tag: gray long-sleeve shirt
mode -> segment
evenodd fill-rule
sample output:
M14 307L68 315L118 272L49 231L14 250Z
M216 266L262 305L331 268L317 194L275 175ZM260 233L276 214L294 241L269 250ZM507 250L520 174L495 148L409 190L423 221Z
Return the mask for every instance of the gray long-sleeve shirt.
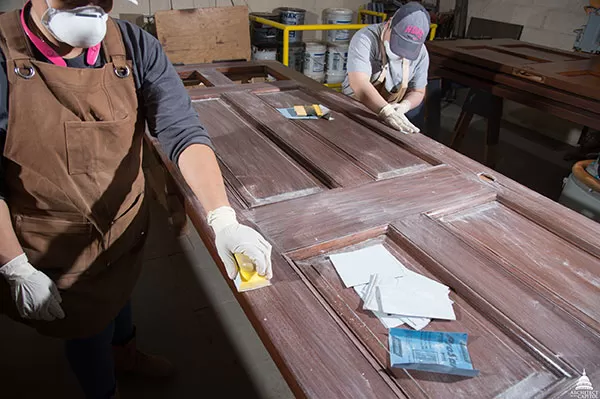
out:
M128 59L132 59L135 85L138 96L139 107L146 119L150 131L159 141L171 160L177 163L179 156L187 146L197 143L212 146L210 139L191 103L189 96L179 77L156 38L129 22L116 20L122 33ZM7 67L4 54L0 51L0 155L3 151L7 133L9 100L8 95ZM85 62L85 52L74 59L65 60L68 67L77 68L102 67L106 62L101 55L94 66L88 66ZM4 184L4 171L0 165L0 200L7 196ZM36 59L49 62L42 54L36 51Z

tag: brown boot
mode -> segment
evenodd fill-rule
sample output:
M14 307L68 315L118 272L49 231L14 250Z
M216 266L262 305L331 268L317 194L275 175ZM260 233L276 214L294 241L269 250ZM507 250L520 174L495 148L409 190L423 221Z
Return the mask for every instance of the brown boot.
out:
M122 346L113 346L113 353L115 365L115 370L117 374L136 374L141 376L154 377L168 377L172 375L174 371L174 365L166 359L162 357L145 354L137 349L136 344L136 338L134 337L126 344Z

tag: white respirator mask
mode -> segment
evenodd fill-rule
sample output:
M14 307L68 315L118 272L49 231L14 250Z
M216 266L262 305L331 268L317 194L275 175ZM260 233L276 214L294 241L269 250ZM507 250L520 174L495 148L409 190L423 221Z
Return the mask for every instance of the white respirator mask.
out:
M50 5L49 0L45 0L48 8L41 18L41 22L56 40L69 45L75 48L90 48L100 43L106 35L108 14L100 7L96 6L85 6L67 10L59 10L54 8Z
M390 61L394 61L402 59L402 57L397 55L396 54L392 52L389 41L384 41L384 45L388 60Z

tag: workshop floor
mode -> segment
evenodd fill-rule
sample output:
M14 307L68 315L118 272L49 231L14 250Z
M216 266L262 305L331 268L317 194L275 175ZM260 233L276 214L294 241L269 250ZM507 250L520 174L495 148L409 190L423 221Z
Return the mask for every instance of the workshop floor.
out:
M179 372L175 378L167 382L132 379L119 381L123 398L230 398L235 397L254 398L293 398L292 394L237 303L195 231L177 239L169 229L164 211L155 203L152 207L153 222L147 248L145 268L133 297L134 312L140 346L148 351L165 355L175 362ZM0 380L3 398L81 398L81 393L64 359L61 341L39 336L33 331L0 316ZM545 138L539 134L503 123L497 169L502 173L553 199L557 199L561 191L562 179L568 175L571 164L562 160L565 153L573 148ZM486 121L476 117L460 151L476 159L481 160ZM452 104L444 108L442 117L443 131L440 140L445 144L461 109L458 105Z

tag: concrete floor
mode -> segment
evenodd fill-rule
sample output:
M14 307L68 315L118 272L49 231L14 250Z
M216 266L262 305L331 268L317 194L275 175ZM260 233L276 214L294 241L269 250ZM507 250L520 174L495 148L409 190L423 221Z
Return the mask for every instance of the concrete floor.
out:
M185 236L176 239L166 221L166 213L155 203L152 208L153 222L147 247L145 269L133 296L134 317L138 330L139 346L149 352L165 355L175 363L179 371L176 377L166 382L131 379L119 381L123 398L292 398L292 394L234 298L219 271L193 229ZM64 359L61 341L39 336L33 331L0 316L0 382L2 386L1 398L81 398L81 393ZM502 173L553 199L557 199L561 191L562 179L568 175L571 163L562 160L564 153L573 148L545 138L539 134L507 124L503 124L497 169ZM461 151L476 159L481 159L485 121L475 117ZM450 105L443 110L443 133L439 141L446 142L460 111L460 106Z

